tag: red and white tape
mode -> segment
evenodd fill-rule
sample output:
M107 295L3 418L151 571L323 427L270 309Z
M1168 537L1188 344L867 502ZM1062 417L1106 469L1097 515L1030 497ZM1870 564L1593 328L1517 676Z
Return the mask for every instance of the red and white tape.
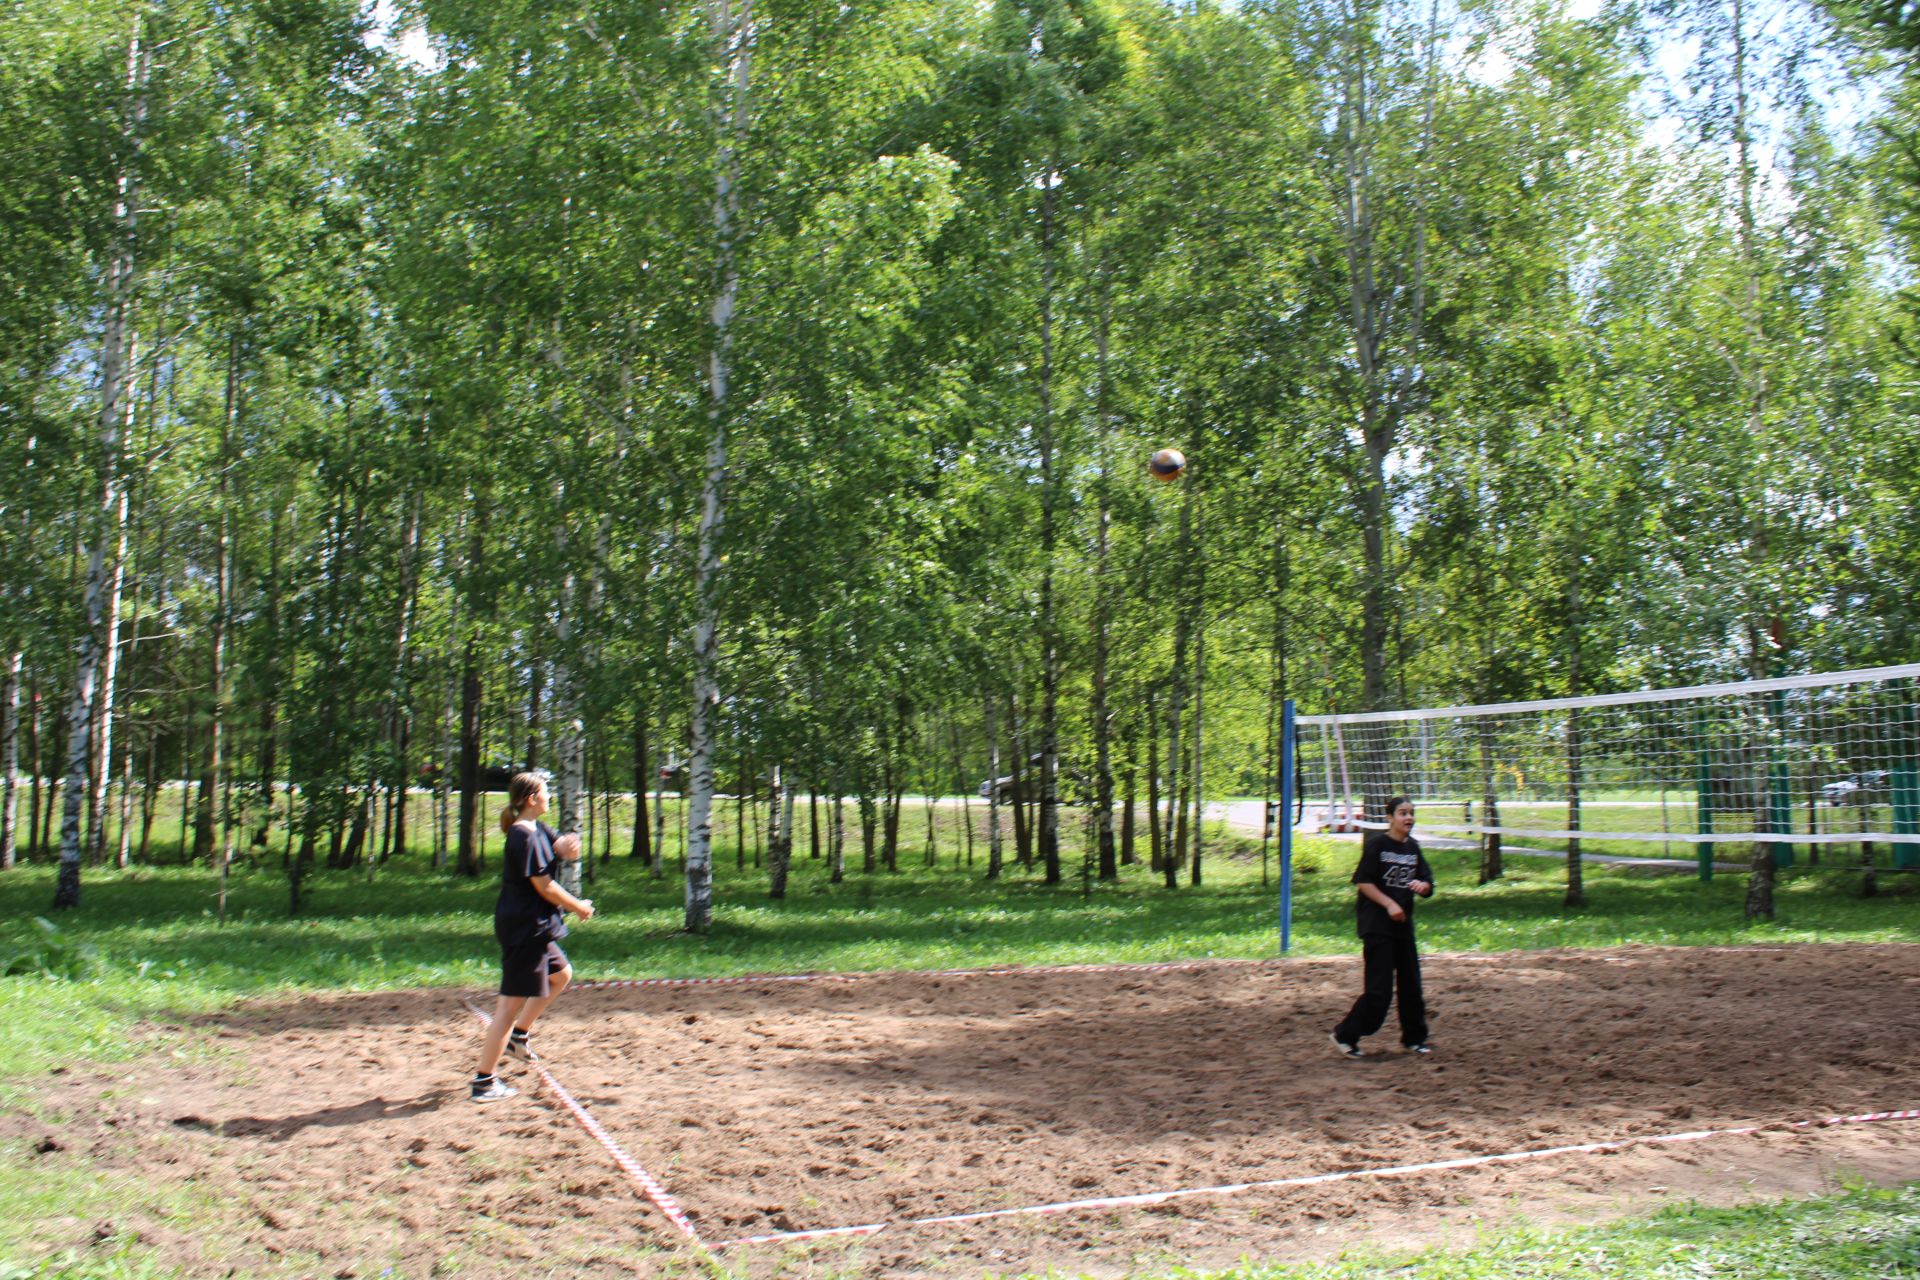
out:
M582 980L572 984L575 990L819 982L846 983L901 977L926 978L962 978L1085 973L1143 973L1198 970L1215 968L1273 966L1276 961L1256 959L1209 959L1194 961L1150 963L1108 963L1050 966L1009 966L971 969L858 971L842 973L769 974L709 977Z
M667 1189L617 1143L582 1104L575 1100L544 1064L536 1060L531 1064L543 1082L572 1117L607 1150L617 1164L647 1197L692 1244L701 1249L708 1247L680 1205ZM471 1001L466 1001L466 1007L484 1023L490 1023L490 1017Z
M1412 1164L1198 1188L1188 1188L848 1226L738 1238L712 1244L714 1249L769 1243L794 1243L840 1237L869 1236L884 1230L959 1224L1016 1216L1153 1205L1189 1197L1230 1195L1249 1191L1312 1186L1352 1180L1450 1170L1576 1154L1590 1154L1643 1145L1669 1144L1756 1133L1771 1126L1756 1124L1741 1127L1661 1135ZM1782 1127L1800 1129L1884 1121L1920 1119L1920 1110L1901 1110L1791 1122Z

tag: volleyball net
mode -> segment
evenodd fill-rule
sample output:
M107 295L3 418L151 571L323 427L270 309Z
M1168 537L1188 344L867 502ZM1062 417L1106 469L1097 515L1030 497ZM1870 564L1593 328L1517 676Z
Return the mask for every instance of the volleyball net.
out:
M1305 831L1353 831L1383 827L1385 798L1406 794L1420 807L1419 830L1438 835L1613 842L1659 857L1649 844L1695 848L1703 875L1711 874L1713 847L1722 843L1771 844L1776 865L1792 865L1795 847L1864 842L1889 846L1896 867L1920 867L1920 663L1889 667L1587 697L1387 712L1293 717L1291 779L1299 789L1293 817Z

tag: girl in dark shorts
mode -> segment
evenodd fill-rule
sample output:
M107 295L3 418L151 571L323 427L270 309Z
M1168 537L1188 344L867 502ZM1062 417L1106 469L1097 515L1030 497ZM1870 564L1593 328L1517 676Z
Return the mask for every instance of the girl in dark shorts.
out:
M576 898L553 878L558 861L579 858L579 836L570 834L561 838L537 818L548 809L546 782L540 774L520 773L512 777L500 822L506 837L502 886L495 911L495 932L502 951L502 979L495 1012L488 1028L470 1091L473 1102L490 1102L513 1096L517 1091L498 1080L493 1072L503 1051L525 1062L535 1059L527 1038L532 1024L571 981L571 968L557 941L566 935L565 912L574 912L583 922L593 915L592 901Z

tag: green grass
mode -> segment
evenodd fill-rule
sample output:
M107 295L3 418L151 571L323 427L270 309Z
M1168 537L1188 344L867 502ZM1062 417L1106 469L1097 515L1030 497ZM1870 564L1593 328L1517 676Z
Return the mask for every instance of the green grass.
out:
M217 878L202 865L85 871L82 908L54 917L56 933L46 936L32 918L49 913L55 871L43 862L0 874L0 958L15 954L53 971L0 978L10 1029L0 1040L0 1108L30 1106L27 1082L61 1063L124 1061L174 1047L174 1025L245 998L315 990L491 985L497 973L491 922L498 844L478 881L432 870L419 850L377 868L313 873L301 916L290 919L278 849L233 874L225 926L214 919ZM1126 868L1121 884L1082 886L1077 846L1066 860L1067 883L1046 887L1035 870L1010 867L1004 881L984 882L984 843L967 871L957 812L936 814L937 869L924 866L924 813L910 810L899 873L860 871L857 828L849 833L849 871L839 886L801 848L785 902L768 901L765 876L724 846L716 860L715 926L702 937L676 935L682 911L677 862L658 881L623 857L612 859L588 891L604 914L575 931L568 948L584 976L666 976L1272 956L1278 951L1274 885L1264 884L1258 842L1219 839L1211 848L1204 884L1169 890L1143 866ZM1632 942L1686 945L1797 941L1920 942L1919 878L1904 878L1873 899L1858 899L1851 879L1804 876L1781 884L1776 921L1754 924L1743 919L1744 877L1726 874L1704 885L1690 876L1589 866L1587 908L1562 909L1563 867L1517 860L1503 881L1476 887L1473 853L1432 851L1441 893L1420 911L1427 952L1606 946ZM1594 1257L1653 1258L1661 1248L1752 1248L1781 1220L1851 1250L1869 1222L1901 1221L1910 1247L1915 1201L1860 1191L1838 1199L1731 1216L1701 1209L1593 1240ZM1308 839L1299 853L1293 949L1305 955L1352 953L1351 843ZM21 1209L0 1217L0 1259L27 1240L16 1225L42 1212L110 1219L115 1188L97 1180L50 1186L26 1150L0 1146L0 1202ZM1573 1248L1574 1236L1513 1235L1463 1257L1410 1264L1453 1269L1402 1273L1473 1278L1562 1274L1524 1260ZM68 1273L55 1262L15 1275L143 1275L147 1254L107 1243ZM1734 1264L1672 1275L1771 1275ZM1250 1275L1340 1276L1363 1273L1323 1269ZM1630 1262L1593 1274L1641 1275Z
M1920 1184L1890 1190L1857 1186L1830 1197L1720 1209L1681 1204L1648 1218L1566 1231L1515 1228L1466 1251L1431 1250L1409 1258L1374 1255L1309 1266L1251 1267L1218 1274L1218 1280L1361 1280L1386 1275L1434 1280L1862 1280L1894 1280L1920 1276Z

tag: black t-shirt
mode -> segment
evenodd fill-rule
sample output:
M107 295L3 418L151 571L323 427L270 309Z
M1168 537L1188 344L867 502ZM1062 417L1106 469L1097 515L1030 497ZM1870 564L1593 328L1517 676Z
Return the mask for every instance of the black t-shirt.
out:
M1352 884L1374 884L1406 912L1406 921L1395 923L1384 908L1364 894L1357 894L1358 934L1362 936L1412 929L1415 895L1408 885L1415 879L1432 885L1433 877L1416 840L1397 841L1381 832L1366 837L1361 857L1352 878Z
M556 833L543 823L536 822L531 834L517 823L506 834L502 884L496 907L496 932L504 943L518 943L535 938L556 939L567 935L564 912L538 894L531 883L536 876L554 877L558 861L554 848Z

